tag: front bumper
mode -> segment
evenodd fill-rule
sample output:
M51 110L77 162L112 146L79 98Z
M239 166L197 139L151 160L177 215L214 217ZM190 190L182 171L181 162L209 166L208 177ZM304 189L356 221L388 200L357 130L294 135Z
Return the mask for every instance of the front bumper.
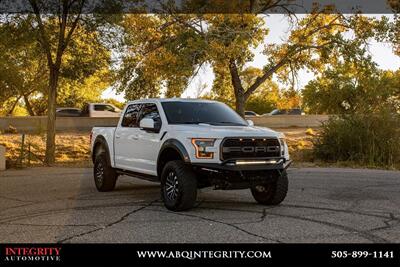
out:
M275 159L248 160L232 160L224 162L220 164L216 163L192 163L193 166L201 168L206 170L217 171L252 171L275 170L284 170L288 168L291 164L293 160L287 160L284 158L274 158Z

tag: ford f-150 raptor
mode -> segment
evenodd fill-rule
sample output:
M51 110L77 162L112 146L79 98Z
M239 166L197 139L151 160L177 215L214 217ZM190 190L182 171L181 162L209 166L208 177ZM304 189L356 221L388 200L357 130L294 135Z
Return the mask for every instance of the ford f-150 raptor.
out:
M196 201L197 189L212 186L216 189L250 189L253 196L258 203L266 205L277 205L283 201L286 196L288 188L288 178L286 170L291 163L284 135L267 128L253 126L253 121L246 121L228 106L217 101L181 99L148 99L129 102L124 109L117 127L94 127L91 136L92 159L94 164L94 179L97 190L102 192L114 190L119 175L127 175L148 180L161 182L161 197L167 209L175 211L180 211L192 208Z

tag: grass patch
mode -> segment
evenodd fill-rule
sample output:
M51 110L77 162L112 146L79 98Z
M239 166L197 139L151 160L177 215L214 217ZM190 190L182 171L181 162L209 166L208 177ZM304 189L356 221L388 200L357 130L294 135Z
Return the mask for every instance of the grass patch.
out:
M383 111L377 114L354 114L334 117L324 124L320 133L314 141L314 156L318 159L328 163L347 162L353 162L358 165L373 168L399 169L400 163L400 116L389 112Z
M45 152L46 140L44 135L26 135L25 137L24 150L21 158L22 134L2 134L0 137L0 145L6 146L6 155L8 167L33 166L42 166L45 156ZM66 166L90 166L90 153L89 134L58 134L56 137L56 161L57 165Z

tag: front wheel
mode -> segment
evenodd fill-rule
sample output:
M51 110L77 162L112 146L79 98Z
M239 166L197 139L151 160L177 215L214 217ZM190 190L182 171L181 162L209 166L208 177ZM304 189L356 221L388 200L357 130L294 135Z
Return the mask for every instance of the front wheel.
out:
M189 209L193 207L196 201L197 195L197 180L196 176L190 167L186 165L181 161L171 161L166 164L163 170L161 177L161 194L165 207L170 210L175 211L181 211Z
M286 197L288 190L288 176L286 171L283 171L276 181L272 183L265 184L261 184L251 188L251 192L255 200L259 203L265 205L279 205Z

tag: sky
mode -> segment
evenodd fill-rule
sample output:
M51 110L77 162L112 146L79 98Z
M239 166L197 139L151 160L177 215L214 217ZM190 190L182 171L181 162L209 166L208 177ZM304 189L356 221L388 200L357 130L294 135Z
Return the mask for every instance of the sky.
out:
M261 68L265 65L267 57L262 54L264 44L275 43L282 43L290 33L290 26L284 15L276 14L272 14L265 17L266 26L270 29L268 36L265 39L263 44L254 49L255 56L253 61L247 65L250 66ZM370 43L370 52L374 61L376 62L381 69L388 70L395 70L400 69L400 57L393 54L390 44L380 43L374 41ZM182 95L185 99L186 97L195 98L199 96L199 88L204 84L206 84L206 89L201 92L205 93L208 92L211 88L214 77L211 67L209 65L205 65L196 77L192 79L188 87ZM299 82L298 87L303 88L308 82L314 78L313 74L302 70L299 74ZM111 87L103 93L103 98L113 98L122 102L126 101L123 95L117 95ZM378 17L381 15L369 15L372 16ZM297 17L301 18L302 14Z

